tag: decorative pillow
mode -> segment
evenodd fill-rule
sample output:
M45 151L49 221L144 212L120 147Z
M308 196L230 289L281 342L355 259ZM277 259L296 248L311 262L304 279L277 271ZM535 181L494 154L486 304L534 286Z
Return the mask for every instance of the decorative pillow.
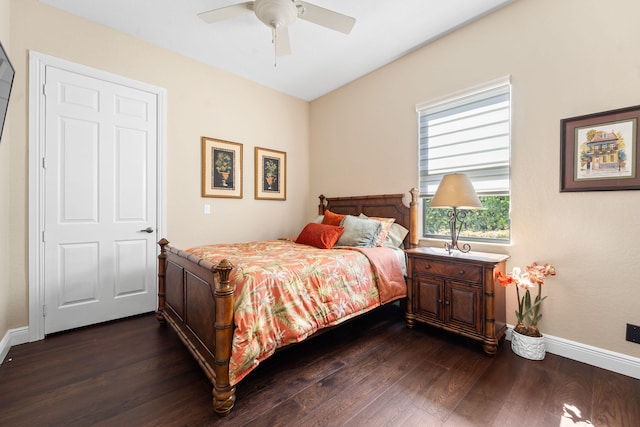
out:
M393 223L395 222L395 218L371 217L367 217L366 215L361 213L359 218L376 220L381 222L381 230L377 239L374 246L383 246L389 232Z
M332 225L337 226L341 225L342 220L345 218L345 215L339 214L334 213L329 210L325 210L324 215L322 222L322 224Z
M344 227L338 226L328 225L311 222L305 226L295 241L297 243L308 245L323 249L331 249L344 231Z
M324 218L324 215L319 215L310 222L312 222L321 224Z
M342 226L344 227L344 232L340 237L336 243L336 246L367 247L372 247L374 246L381 229L381 222L376 220L368 219L364 219L349 215L347 215L342 222Z
M384 246L388 246L398 248L403 248L403 242L407 234L408 234L409 230L397 223L392 223L391 227L384 243Z

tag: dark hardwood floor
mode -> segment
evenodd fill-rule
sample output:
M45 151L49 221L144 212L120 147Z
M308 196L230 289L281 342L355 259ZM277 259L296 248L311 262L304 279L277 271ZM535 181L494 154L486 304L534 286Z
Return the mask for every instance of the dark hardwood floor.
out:
M0 368L0 426L205 426L209 425L252 426L546 426L640 426L640 381L550 354L542 361L527 361L513 354L507 341L493 358L484 356L479 343L469 341L422 326L407 330L398 307L384 308L282 352L264 363L238 386L236 407L227 418L218 418L211 407L211 385L170 327L159 325L152 314L50 336L41 341L13 347Z

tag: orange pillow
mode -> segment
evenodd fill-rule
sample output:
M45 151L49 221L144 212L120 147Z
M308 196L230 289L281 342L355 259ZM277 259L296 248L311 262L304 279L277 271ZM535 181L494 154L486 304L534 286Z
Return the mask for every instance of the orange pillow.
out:
M323 249L329 249L333 247L344 231L344 227L338 226L314 223L308 223L303 229L295 241L297 243L308 245Z
M324 215L324 217L322 221L322 224L337 226L339 226L344 218L345 216L346 215L338 214L334 213L328 210L325 210Z

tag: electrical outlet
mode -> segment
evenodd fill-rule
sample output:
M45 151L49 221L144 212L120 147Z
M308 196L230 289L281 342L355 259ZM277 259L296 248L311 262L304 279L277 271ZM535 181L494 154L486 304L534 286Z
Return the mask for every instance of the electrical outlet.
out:
M626 335L626 340L631 342L638 343L640 344L640 326L629 324L627 324Z

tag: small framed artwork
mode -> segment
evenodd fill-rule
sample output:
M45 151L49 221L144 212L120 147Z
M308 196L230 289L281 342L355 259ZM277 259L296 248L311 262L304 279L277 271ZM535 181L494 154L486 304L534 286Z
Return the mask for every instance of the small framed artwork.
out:
M15 70L7 55L2 44L0 42L0 142L2 135L5 121L10 97L15 74Z
M640 160L638 146L640 106L636 106L565 119L561 120L561 161L560 192L583 191L624 190L640 190L640 178L637 167Z
M286 200L286 153L281 151L272 150L255 146L255 199L274 200Z
M206 137L201 137L202 149L202 197L238 198L242 198L242 144Z

